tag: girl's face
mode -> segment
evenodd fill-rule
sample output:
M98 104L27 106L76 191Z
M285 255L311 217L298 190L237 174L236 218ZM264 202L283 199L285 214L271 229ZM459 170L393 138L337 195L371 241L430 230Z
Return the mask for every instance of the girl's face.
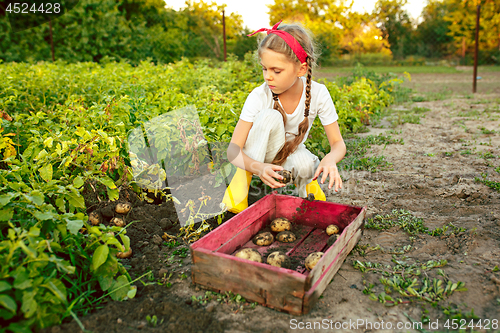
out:
M298 82L298 78L306 74L307 68L307 63L299 64L291 61L284 55L268 49L264 49L261 53L260 58L263 71L263 76L270 89L276 94L280 94L288 90Z

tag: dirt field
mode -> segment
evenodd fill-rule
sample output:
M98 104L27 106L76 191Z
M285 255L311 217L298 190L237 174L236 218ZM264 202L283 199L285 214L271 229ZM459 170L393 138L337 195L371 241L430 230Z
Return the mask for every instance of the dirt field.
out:
M151 205L132 200L134 204L132 220L136 220L129 231L134 251L132 258L124 260L134 279L152 269L154 275L135 283L138 287L137 297L125 302L109 302L100 310L80 320L86 329L95 332L291 332L299 331L314 332L445 332L444 324L450 316L464 320L468 326L475 315L483 324L489 321L489 331L476 326L475 331L486 332L499 331L500 309L500 273L495 267L500 267L500 193L474 179L485 173L487 180L500 182L500 94L497 86L494 94L480 94L467 98L456 97L443 100L422 102L396 107L392 115L382 119L361 136L388 134L397 139L403 138L404 144L372 145L369 156L384 156L392 165L378 172L353 171L344 173L344 189L337 194L326 191L328 201L368 207L366 223L387 220L403 214L412 226L420 222L430 230L447 226L447 231L433 236L426 232L407 233L399 225L383 230L366 228L357 248L346 260L310 314L302 316L294 316L247 302L234 295L213 295L191 284L190 256L185 243L171 248L159 237L166 231L171 235L177 232L172 204ZM426 277L456 283L463 282L468 291L457 291L434 303L402 296L396 291L388 293L397 304L370 299L368 294L380 295L385 289L380 280L384 269L398 271L393 277L418 279L414 289L420 288ZM431 109L419 114L420 124L406 122L396 115L410 112L415 107ZM49 332L81 332L75 321L46 330ZM363 273L352 265L355 261L372 263L372 267ZM410 328L410 318L417 322L425 322L420 330ZM404 269L418 266L422 274L416 275ZM430 269L429 261L442 263L443 267ZM145 317L154 315L158 318L156 325ZM433 298L429 290L423 297ZM444 275L437 274L441 268Z

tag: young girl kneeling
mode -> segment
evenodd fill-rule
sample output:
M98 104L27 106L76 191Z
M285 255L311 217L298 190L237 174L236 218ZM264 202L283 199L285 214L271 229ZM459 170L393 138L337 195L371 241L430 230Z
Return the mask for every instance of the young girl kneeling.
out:
M322 84L312 81L312 68L317 59L311 39L304 29L297 25L280 25L281 21L270 29L261 29L248 36L265 30L268 34L259 45L258 53L262 67L265 83L253 90L248 96L233 134L227 153L229 161L238 168L226 192L223 201L229 211L237 214L248 207L248 193L252 174L258 175L262 182L274 189L287 186L275 180L284 178L275 172L283 169L291 171L300 197L307 197L310 193L314 194L316 200L326 201L326 197L316 180L322 172L321 184L329 177L329 188L335 187L335 192L343 186L336 164L344 157L346 150L337 122L338 118L333 101L326 87ZM319 116L327 136L331 150L321 161L304 146L315 117Z

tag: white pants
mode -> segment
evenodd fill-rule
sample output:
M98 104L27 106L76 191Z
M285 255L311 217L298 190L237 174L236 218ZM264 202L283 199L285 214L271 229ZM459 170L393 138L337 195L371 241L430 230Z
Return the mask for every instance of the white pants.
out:
M285 130L282 117L279 111L272 109L265 109L258 114L248 135L243 151L249 157L259 162L271 163L280 149L285 145ZM284 164L282 165L284 169L292 172L295 184L298 190L298 196L307 198L306 185L311 182L315 172L320 163L319 158L313 154L301 143L293 153L288 156Z

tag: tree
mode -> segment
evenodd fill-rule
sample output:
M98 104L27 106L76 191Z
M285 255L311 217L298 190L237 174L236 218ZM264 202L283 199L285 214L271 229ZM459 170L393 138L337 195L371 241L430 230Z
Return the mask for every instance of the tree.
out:
M378 24L383 34L383 38L388 41L392 52L395 57L402 58L407 55L412 54L414 50L412 42L413 36L412 37L413 31L412 23L408 14L402 7L407 3L407 0L378 0L372 15Z
M453 8L450 12L444 19L450 23L448 35L453 39L453 45L457 53L459 53L464 43L466 50L472 51L475 42L476 12L477 5L481 5L480 28L480 43L479 47L482 53L487 57L486 62L493 62L500 63L500 4L498 0L476 0L472 1L446 0Z
M206 3L202 0L195 2L191 0L186 0L186 7L182 12L188 19L188 28L192 37L190 50L192 55L201 56L210 55L222 60L222 51L221 47L222 43L222 11L227 5L217 5L214 1L210 4ZM225 15L226 35L228 40L235 38L243 32L242 21L242 17L234 12L229 15ZM209 52L207 55L207 49Z
M352 1L342 0L275 0L274 4L269 6L270 24L273 24L282 19L286 22L300 22L312 32L316 40L320 45L322 53L319 62L328 62L330 58L342 54L342 41L346 33L354 29L366 21L367 17L364 15L352 12Z
M439 58L449 55L451 52L451 45L452 37L449 36L450 28L450 22L444 18L452 12L453 7L450 1L434 0L427 0L427 4L422 11L422 21L418 26L416 32L416 37L418 45L418 53L424 57Z

